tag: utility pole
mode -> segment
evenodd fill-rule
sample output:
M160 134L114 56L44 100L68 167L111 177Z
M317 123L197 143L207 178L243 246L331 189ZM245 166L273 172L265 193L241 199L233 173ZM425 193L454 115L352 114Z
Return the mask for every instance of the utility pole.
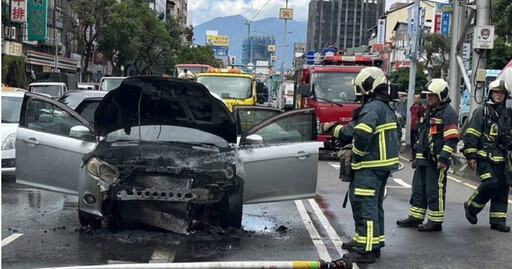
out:
M286 44L287 26L287 19L285 18L284 24L283 47L283 56L281 66L281 81L284 82L284 77L285 79L284 73L284 69L286 57ZM286 0L286 3L285 8L288 9L288 0Z
M472 58L472 65L471 86L470 97L471 95L470 106L470 113L467 119L470 119L472 115L474 110L484 101L484 97L483 93L485 86L485 74L483 83L476 80L479 76L479 70L483 70L484 74L487 61L487 57L490 49L478 49L474 48ZM489 25L490 5L490 0L476 0L476 27Z
M419 18L420 0L415 0L414 9L414 17L413 15L414 24L413 28L417 28L413 32L415 36L411 45L412 47L411 51L415 52L410 58L410 67L409 82L407 102L406 132L405 140L406 144L410 144L411 114L409 109L412 105L414 101L416 77L416 68L419 51L418 52L417 40L419 40Z
M448 81L450 92L451 106L457 111L459 110L460 100L460 81L461 73L458 67L457 58L460 49L461 48L457 47L458 41L461 36L461 22L463 9L460 5L459 0L452 0L453 8L453 18L451 30L451 48L449 58L449 76Z

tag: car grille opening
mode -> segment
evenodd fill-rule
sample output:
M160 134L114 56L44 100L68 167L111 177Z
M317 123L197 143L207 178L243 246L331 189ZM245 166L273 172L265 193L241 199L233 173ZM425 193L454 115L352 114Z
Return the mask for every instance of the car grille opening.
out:
M15 159L2 159L1 166L2 164L2 168L14 168L15 166Z

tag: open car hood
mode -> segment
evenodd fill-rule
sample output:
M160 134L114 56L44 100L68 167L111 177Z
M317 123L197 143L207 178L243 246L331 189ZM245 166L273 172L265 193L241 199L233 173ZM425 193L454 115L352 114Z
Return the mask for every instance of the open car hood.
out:
M230 143L236 143L236 129L234 119L223 102L210 94L207 88L201 84L188 81L158 77L131 77L124 80L119 88L111 91L105 96L95 112L94 132L96 136L105 136L112 132L123 128L128 135L131 127L142 125L168 125L192 128L211 133L223 138Z

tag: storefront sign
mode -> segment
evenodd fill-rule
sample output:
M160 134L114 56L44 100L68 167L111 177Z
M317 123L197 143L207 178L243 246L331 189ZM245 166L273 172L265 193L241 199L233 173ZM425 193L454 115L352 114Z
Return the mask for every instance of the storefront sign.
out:
M3 48L3 54L15 56L22 56L23 51L23 47L21 43L14 42L10 41L4 41Z
M385 36L386 20L384 19L380 19L378 20L377 29L377 44L384 44L385 40Z
M13 22L17 22L22 23L27 22L27 0L12 0L11 5L11 21Z
M28 0L28 41L43 41L46 39L47 31L47 0Z
M51 54L42 53L34 51L27 51L26 62L27 63L36 65L54 67L55 63L55 56ZM77 66L77 62L76 60L63 57L58 57L58 68L61 69L75 70L76 72Z

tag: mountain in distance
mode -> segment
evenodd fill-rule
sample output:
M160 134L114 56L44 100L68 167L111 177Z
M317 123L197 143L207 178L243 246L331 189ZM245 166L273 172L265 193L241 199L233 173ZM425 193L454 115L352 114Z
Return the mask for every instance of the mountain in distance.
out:
M247 39L248 33L248 26L245 24L246 20L242 15L232 15L234 16L218 17L198 25L194 27L194 44L205 46L206 31L211 30L218 31L218 36L229 36L229 55L236 56L237 64L241 64L243 39ZM266 19L256 20L251 23L251 36L269 36L274 33L276 41L276 51L275 55L277 56L276 68L280 68L283 53L284 21L278 18L264 18ZM286 50L286 69L291 68L294 43L306 43L307 33L307 22L299 22L292 20L287 21Z

